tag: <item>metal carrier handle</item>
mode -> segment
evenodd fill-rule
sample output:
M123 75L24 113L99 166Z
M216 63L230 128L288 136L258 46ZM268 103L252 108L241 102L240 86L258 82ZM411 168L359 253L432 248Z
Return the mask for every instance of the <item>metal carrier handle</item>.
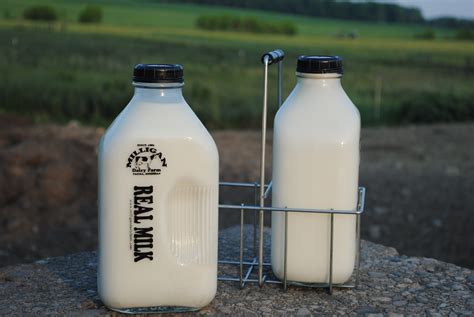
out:
M283 60L285 56L283 51L280 49L276 49L276 50L268 52L263 54L261 60L264 65L265 63L265 59L267 59L269 65L276 63L278 63Z
M282 67L282 62L284 58L284 53L280 48L263 54L261 60L264 66L264 87L262 115L261 151L260 164L260 184L265 184L265 157L267 118L268 98L268 67L273 64L278 63L278 80L277 93L278 107L282 106L281 105ZM263 275L263 262L264 224L264 216L265 198L266 198L264 186L260 186L259 204L260 208L259 215L259 242L258 265L258 283L259 287L262 287L264 282ZM271 187L271 183L267 189L267 196Z
M225 259L217 261L221 264L239 265L239 277L225 276L219 276L218 279L222 281L238 281L242 289L247 282L257 282L259 287L263 287L264 283L282 284L285 291L287 290L287 252L288 222L288 212L302 212L326 214L330 216L330 243L329 266L329 278L328 283L317 284L299 283L292 283L300 286L311 287L327 287L332 294L333 284L332 278L333 272L334 224L334 215L339 214L354 215L356 218L356 248L355 271L355 285L343 284L338 284L337 287L357 287L359 283L360 251L360 217L364 210L365 194L365 188L359 186L358 197L358 204L356 210L327 210L303 208L271 207L265 207L265 200L269 195L272 188L272 182L265 184L265 157L268 99L268 70L270 65L277 64L278 68L277 97L279 108L282 103L281 86L282 88L282 62L284 58L284 52L280 49L262 54L261 61L264 67L262 122L260 168L260 182L250 183L224 182L220 182L220 186L226 187L243 188L254 188L255 202L254 206L220 204L219 209L240 210L240 250L239 261ZM264 247L264 211L275 212L285 212L285 216L284 275L283 281L273 280L269 280L263 273L263 267L271 267L271 263L263 263ZM250 260L244 260L243 256L244 230L244 211L251 211L258 212L259 234L258 257L256 242L257 238L256 221L254 222L253 235L253 242L254 258ZM255 266L258 268L257 279L250 277ZM244 264L249 267L245 275L244 273ZM259 198L259 204L257 207L257 195Z

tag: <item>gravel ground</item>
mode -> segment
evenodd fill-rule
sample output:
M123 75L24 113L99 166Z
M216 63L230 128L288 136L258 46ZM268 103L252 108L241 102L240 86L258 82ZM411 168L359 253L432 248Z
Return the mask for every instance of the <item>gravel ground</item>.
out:
M304 316L314 314L360 315L383 316L382 314L412 314L436 316L472 316L474 312L474 271L436 260L427 258L400 256L395 249L372 243L363 240L361 258L361 283L358 289L336 289L331 297L325 289L310 289L291 286L287 292L283 292L280 286L266 284L262 290L254 285L247 285L241 290L234 282L219 282L217 296L211 304L200 311L191 315L223 315L268 316L289 315ZM68 256L44 259L32 264L24 264L0 268L0 315L35 315L58 314L103 315L112 314L102 304L96 292L96 252L84 252ZM221 231L220 236L220 257L231 258L238 254L238 226ZM222 265L219 270L221 274L232 274L233 269ZM268 247L269 233L267 229L265 242ZM246 229L246 235L251 236L250 225Z
M361 185L367 188L366 212L362 219L362 237L371 241L395 247L403 254L431 257L474 269L474 160L474 123L461 124L362 129ZM72 122L66 126L35 124L23 118L0 115L0 222L0 266L28 262L50 256L64 255L97 248L96 176L97 172L95 147L104 130L99 128L82 127ZM259 177L259 131L217 131L212 133L219 148L221 180L253 182ZM254 203L254 193L224 189L220 196L223 203ZM238 224L238 214L223 211L220 218L220 229ZM271 179L271 136L270 132L267 151L267 179Z

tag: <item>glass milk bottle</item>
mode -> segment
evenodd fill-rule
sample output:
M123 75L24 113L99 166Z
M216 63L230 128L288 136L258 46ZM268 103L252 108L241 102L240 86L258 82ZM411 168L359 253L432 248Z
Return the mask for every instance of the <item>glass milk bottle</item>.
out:
M217 283L218 188L218 154L216 146L211 136L183 98L183 69L181 65L163 64L140 64L135 66L133 81L135 92L132 99L107 130L101 141L99 151L99 251L98 288L100 296L105 305L114 310L127 313L170 312L196 310L210 303L215 296Z
M276 115L274 123L273 158L273 190L272 203L274 207L346 210L355 210L357 206L358 192L360 114L341 87L342 61L338 56L301 56L297 62L297 84ZM289 281L316 283L328 283L329 279L330 214L298 213L290 212L288 216L287 277ZM343 283L350 278L355 264L356 242L356 217L351 215L334 215L334 228L333 283ZM283 212L273 212L272 217L272 268L278 278L283 279L284 273L284 222L285 216Z

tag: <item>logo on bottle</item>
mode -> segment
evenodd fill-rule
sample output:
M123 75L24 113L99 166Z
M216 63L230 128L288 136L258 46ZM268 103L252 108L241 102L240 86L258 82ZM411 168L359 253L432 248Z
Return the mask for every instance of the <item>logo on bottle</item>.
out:
M129 155L126 166L127 168L131 168L133 175L160 175L163 167L167 167L167 162L165 157L162 152L158 151L154 144L137 144L137 150L135 150Z

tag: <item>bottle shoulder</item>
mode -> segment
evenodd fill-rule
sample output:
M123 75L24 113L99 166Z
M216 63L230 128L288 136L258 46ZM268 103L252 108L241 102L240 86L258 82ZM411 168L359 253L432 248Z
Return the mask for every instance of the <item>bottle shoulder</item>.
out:
M189 142L197 143L209 148L208 150L217 152L217 148L213 139L209 132L205 127L186 102L158 104L132 99L107 129L103 137L102 146L118 146L122 143L133 142L142 139L152 139L156 140L165 139L185 139Z
M276 119L289 120L307 120L311 122L318 121L325 121L329 118L338 118L345 119L352 118L360 121L360 115L357 108L349 97L342 88L336 89L323 89L313 90L296 86L277 112Z
M304 138L309 137L313 139L324 139L329 141L334 139L341 140L347 140L355 137L358 138L360 133L361 120L359 111L342 88L331 90L330 89L314 91L313 90L295 88L277 112L274 123L274 128L276 137L285 137Z

